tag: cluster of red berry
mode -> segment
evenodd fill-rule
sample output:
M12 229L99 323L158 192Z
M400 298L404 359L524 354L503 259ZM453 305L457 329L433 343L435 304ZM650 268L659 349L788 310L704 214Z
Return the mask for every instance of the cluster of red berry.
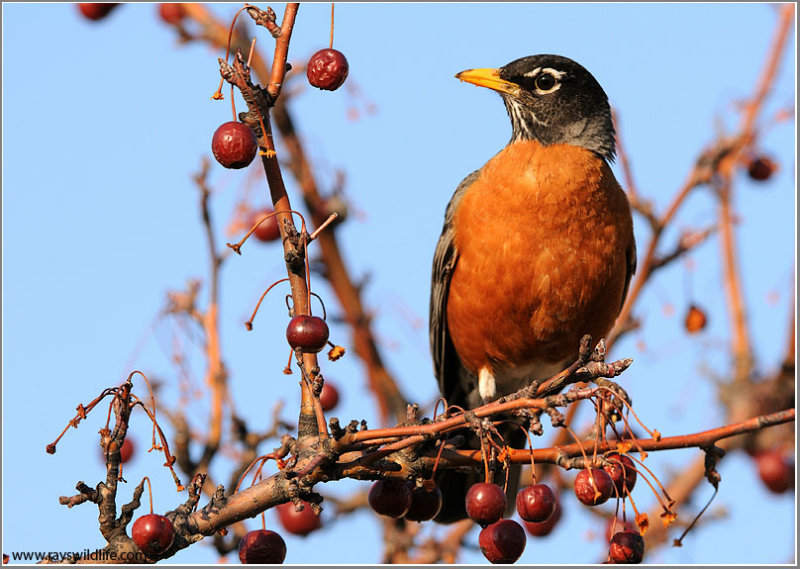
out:
M120 3L78 3L77 6L80 13L89 20L94 21L98 21L107 17ZM177 25L182 21L186 14L182 4L178 3L156 3L159 16L166 24Z
M215 132L212 139L212 152L217 161L223 166L230 169L239 169L248 166L253 160L258 150L257 140L251 129L242 123L234 121L223 123ZM315 53L311 58L307 66L307 77L311 85L324 90L336 90L343 84L349 74L349 66L346 58L340 51L333 49L324 49Z
M561 518L561 507L555 494L547 484L535 483L521 490L516 497L516 510L526 529L516 521L503 518L507 505L506 495L501 487L492 483L478 483L471 486L465 498L466 515L482 527L479 537L479 546L485 557L492 563L515 563L523 553L526 545L525 529L533 536L547 536ZM442 506L442 494L438 487L430 483L416 486L410 482L396 479L384 479L373 483L367 498L372 509L381 515L413 521L425 521L435 518ZM579 501L589 506L601 505L614 495L622 498L634 488L637 476L633 460L626 455L611 453L606 458L612 463L601 468L584 469L577 475L574 485L575 494ZM609 561L616 563L641 563L644 553L644 541L638 531L627 528L610 536Z

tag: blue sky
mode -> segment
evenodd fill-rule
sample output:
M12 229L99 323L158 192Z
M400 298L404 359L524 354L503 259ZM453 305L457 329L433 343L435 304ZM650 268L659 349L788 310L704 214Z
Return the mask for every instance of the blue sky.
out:
M76 409L138 368L166 381L165 398L177 397L175 369L168 359L174 328L162 323L149 333L168 290L181 289L188 278L207 276L207 260L196 189L191 181L219 123L230 120L230 106L209 100L219 80L217 58L224 54L200 44L178 47L172 31L157 18L155 4L124 5L99 24L83 21L72 4L3 4L3 551L81 550L103 546L94 506L65 509L57 496L71 494L78 479L92 486L105 474L96 449L102 411L65 436L55 457L43 452ZM426 404L435 398L426 329L431 260L447 201L459 181L506 144L511 128L498 95L454 80L454 74L467 68L500 66L523 55L554 52L577 60L597 77L621 117L621 130L640 190L662 209L680 186L699 151L722 129L734 128L739 119L734 104L753 93L776 21L776 7L765 4L347 4L337 5L335 45L351 63L347 87L330 94L297 83L292 109L323 188L331 188L342 169L354 216L338 231L353 276L370 276L365 292L388 365L409 398ZM636 358L622 380L643 420L667 436L719 426L722 416L713 407L715 388L707 370L724 373L729 333L721 285L718 242L713 238L694 253L690 298L683 264L664 271L642 298L643 330L617 345L612 356ZM774 369L785 344L795 258L795 127L784 123L767 129L760 143L782 166L769 184L736 179L739 249L759 369ZM296 380L280 374L286 359L282 292L268 296L251 333L243 325L263 289L283 274L279 249L252 243L225 264L222 277L222 344L238 409L253 425L264 425L275 400L285 400L287 420L298 400ZM720 467L724 483L713 507L728 513L695 531L681 549L659 549L647 561L669 563L775 563L792 561L796 523L794 497L767 494L746 457L733 454ZM380 529L364 511L303 539L287 537L287 563L372 563L380 560ZM573 500L566 500L565 519L549 540L528 542L524 563L590 563L604 557L597 521ZM235 202L249 181L254 202L266 203L266 187L256 165L239 172L213 166L215 228L221 242ZM141 451L127 470L123 501L145 473L154 478L155 510L173 509L180 501L159 458L141 452L150 431L142 415L131 424ZM342 391L340 419L364 418L377 427L359 363L352 354L324 370ZM290 49L290 61L302 61L328 43L330 4L302 5ZM764 116L795 104L794 37ZM706 191L697 191L681 211L678 229L702 227L714 220L716 205ZM681 316L690 299L704 305L711 319L700 338L684 335ZM665 478L698 455L697 450L653 454L647 463ZM214 550L200 543L172 558L173 562L214 563ZM346 481L319 490L344 496L365 485ZM348 347L348 330L333 324L331 339ZM649 236L641 217L634 220L641 252ZM315 287L336 313L335 300L319 278ZM206 418L202 405L194 405L191 417L199 427ZM216 5L212 9L228 18L240 4ZM479 551L464 551L464 562L484 562ZM272 40L259 30L258 47L268 50ZM705 487L698 492L694 512L712 491ZM640 505L647 507L650 499L644 487L638 489ZM359 109L358 121L347 117L349 108ZM290 182L294 204L301 201Z

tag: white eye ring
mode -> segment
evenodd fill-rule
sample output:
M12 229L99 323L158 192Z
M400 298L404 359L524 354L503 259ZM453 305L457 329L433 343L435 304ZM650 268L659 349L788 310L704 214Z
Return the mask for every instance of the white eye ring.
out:
M561 84L558 77L548 71L544 71L538 75L534 80L535 92L540 95L552 93L560 88ZM539 86L539 81L545 77L549 77L553 81L553 85L551 87L544 89Z

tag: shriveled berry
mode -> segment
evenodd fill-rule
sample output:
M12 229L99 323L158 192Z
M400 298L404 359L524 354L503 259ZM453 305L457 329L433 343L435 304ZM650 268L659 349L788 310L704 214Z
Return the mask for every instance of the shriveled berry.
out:
M756 181L766 181L773 175L777 168L776 163L769 157L761 155L751 159L748 165L748 174L750 178Z
M405 516L407 520L420 522L433 519L438 514L441 509L443 501L441 490L437 487L433 487L431 491L423 487L415 487L412 492L411 506Z
M534 484L522 489L516 496L516 506L518 514L524 521L533 522L542 522L549 518L554 512L556 504L555 496L550 487L545 484Z
M794 487L794 464L785 458L778 449L771 449L757 454L755 458L759 476L766 487L773 493L780 494L785 492Z
M633 461L629 456L616 453L612 453L605 457L613 463L602 468L608 473L612 480L617 491L617 496L621 498L626 496L625 487L629 493L634 488L637 478L637 472Z
M248 532L240 541L238 552L240 560L243 564L282 564L286 555L286 546L282 537L275 531L261 529Z
M704 311L696 305L692 304L687 311L684 322L685 328L690 334L694 334L703 330L707 324L707 317Z
M530 535L537 537L544 537L550 534L561 518L562 514L562 510L557 497L554 510L550 517L542 522L524 522L524 527Z
M574 484L574 488L576 496L582 503L589 506L593 506L601 504L607 501L613 492L614 484L611 478L604 470L598 468L582 469L576 477Z
M156 514L146 514L135 521L132 528L131 535L133 540L142 552L149 556L157 556L167 551L173 542L174 536L174 531L172 523L169 519L164 516Z
M322 49L314 54L309 61L307 67L307 78L312 86L325 90L333 91L339 88L343 84L347 77L349 72L349 65L344 54L337 50L333 49Z
M395 518L400 518L406 515L411 505L412 499L412 489L410 485L404 481L393 479L377 480L372 486L368 495L368 502L373 510L378 514Z
M326 380L321 391L319 396L321 405L324 411L329 411L335 408L339 401L339 393L335 386L328 380Z
M471 486L468 491L465 499L466 511L468 516L474 521L484 526L496 522L502 517L506 507L506 497L501 487L492 483L478 483Z
M280 505L276 508L279 520L284 529L292 534L305 536L317 529L321 526L321 519L319 515L315 513L310 502L302 501L303 509L298 512L295 505L292 501Z
M234 121L229 121L219 126L212 137L212 152L215 158L222 166L232 169L240 169L246 167L253 161L258 149L257 140L251 129L242 123Z
M176 25L182 21L186 14L182 4L178 3L159 3L158 6L160 18L166 23L173 25Z
M321 351L327 344L329 336L329 330L325 321L321 318L313 316L303 315L293 317L287 327L286 335L288 342L293 349L299 348L306 353L315 353Z
M280 239L280 232L278 224L278 220L276 215L272 215L268 218L266 217L275 212L272 208L267 207L252 214L250 220L250 226L258 224L253 234L257 239L263 242L271 242Z
M502 519L484 528L479 535L479 546L485 557L493 564L508 564L515 563L524 551L527 541L524 530L516 521L508 519Z
M85 18L94 21L100 20L104 18L115 8L120 4L117 3L78 3L78 9Z
M609 550L609 560L614 563L636 564L641 563L643 559L645 546L643 538L638 531L632 530L625 530L617 533L611 538Z

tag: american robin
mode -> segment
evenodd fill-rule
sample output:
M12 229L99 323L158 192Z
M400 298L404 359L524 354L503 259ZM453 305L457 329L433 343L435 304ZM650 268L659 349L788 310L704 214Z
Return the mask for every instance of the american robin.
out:
M430 311L430 338L436 375L442 395L451 404L470 409L560 372L577 357L581 337L589 333L595 342L608 333L623 304L637 262L630 206L609 165L615 157L615 134L607 96L595 78L577 62L558 55L536 55L518 59L498 69L471 69L455 75L458 79L499 92L512 122L512 140L483 166L463 179L447 206L444 227L434 254ZM460 472L447 471L440 482L446 501L437 521L448 522L465 517L463 485L472 482Z

